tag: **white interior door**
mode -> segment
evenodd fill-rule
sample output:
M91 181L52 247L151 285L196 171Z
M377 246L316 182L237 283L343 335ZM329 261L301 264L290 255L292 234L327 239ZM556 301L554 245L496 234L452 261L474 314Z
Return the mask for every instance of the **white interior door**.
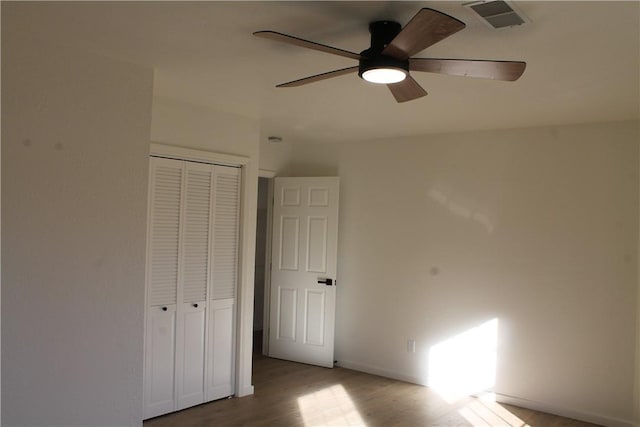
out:
M335 177L306 178L275 178L274 195L270 313L269 356L294 361L333 368L334 354L334 343L338 222L339 178Z

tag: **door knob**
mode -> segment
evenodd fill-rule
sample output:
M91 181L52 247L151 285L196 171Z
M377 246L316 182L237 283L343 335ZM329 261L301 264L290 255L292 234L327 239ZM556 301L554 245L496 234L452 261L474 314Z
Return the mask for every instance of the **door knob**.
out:
M193 305L194 308L197 308L198 306L197 302L196 304L195 302Z
M162 307L162 311L167 311L167 307Z
M316 281L320 284L323 284L327 286L332 286L333 284L333 279L329 278L324 278L326 279L318 279L318 281Z

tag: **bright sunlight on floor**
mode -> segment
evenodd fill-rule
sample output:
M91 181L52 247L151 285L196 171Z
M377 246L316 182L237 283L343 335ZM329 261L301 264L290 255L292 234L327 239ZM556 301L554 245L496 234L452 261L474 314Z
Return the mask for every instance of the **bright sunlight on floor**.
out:
M305 425L309 427L314 426L366 426L348 393L341 384L337 384L298 398L298 403Z
M299 409L306 427L328 427L333 426L337 427L356 426L366 427L367 425L347 392L342 385L336 384L313 393L302 396L298 398ZM449 408L444 409L445 415L441 418L435 419L431 426L498 427L531 427L496 401L493 394L487 393L479 397L467 399L465 403L448 404Z
M458 413L462 416L474 427L530 427L529 425L495 401L495 397L492 393L487 393L473 400L458 410Z
M442 409L442 417L434 420L434 425L460 425L476 427L530 427L524 421L495 401L495 395L490 392L496 381L496 364L498 337L498 319L495 318L435 345L430 348L428 363L428 386L447 402ZM367 425L346 389L340 384L336 384L303 396L296 399L306 427L329 426L363 426Z

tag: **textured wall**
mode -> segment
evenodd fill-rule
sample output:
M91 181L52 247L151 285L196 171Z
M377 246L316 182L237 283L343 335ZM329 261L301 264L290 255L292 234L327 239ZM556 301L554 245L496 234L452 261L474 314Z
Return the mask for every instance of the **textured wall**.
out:
M91 55L27 42L2 33L2 359L2 420L4 426L119 426L142 425L143 321L148 153L153 71ZM10 18L3 6L3 19Z

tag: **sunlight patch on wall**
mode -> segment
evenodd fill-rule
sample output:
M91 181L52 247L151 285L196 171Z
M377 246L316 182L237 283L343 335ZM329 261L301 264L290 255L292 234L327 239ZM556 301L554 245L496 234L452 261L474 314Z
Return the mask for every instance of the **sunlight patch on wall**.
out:
M316 392L305 395L298 398L298 405L306 427L317 426L357 426L366 427L366 426L348 393L342 385L338 384L323 389Z
M453 214L458 217L472 220L483 226L488 233L492 233L495 227L493 221L484 213L477 209L470 207L471 201L464 203L449 196L443 191L433 188L427 192L429 198L446 208Z
M490 389L495 385L498 324L498 319L496 318L431 347L429 351L428 370L428 385L441 395L447 402L452 403L466 396Z

